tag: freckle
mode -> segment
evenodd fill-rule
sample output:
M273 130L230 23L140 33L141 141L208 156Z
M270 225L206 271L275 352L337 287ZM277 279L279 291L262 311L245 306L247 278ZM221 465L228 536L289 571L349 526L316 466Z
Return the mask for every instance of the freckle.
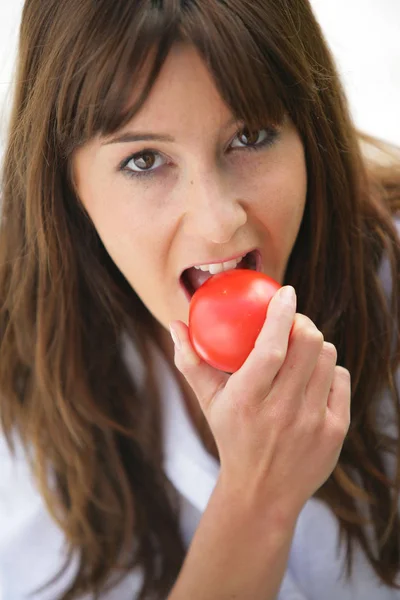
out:
M189 183L191 183L192 186L193 184L193 180Z

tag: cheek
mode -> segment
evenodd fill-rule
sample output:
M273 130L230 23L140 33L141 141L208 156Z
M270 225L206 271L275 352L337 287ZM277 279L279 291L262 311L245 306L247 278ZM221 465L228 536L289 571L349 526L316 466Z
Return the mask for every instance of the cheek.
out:
M106 178L96 181L92 179L83 184L80 193L80 197L104 245L111 255L122 250L127 250L136 242L141 245L149 229L149 223L155 221L146 213L149 211L138 210L137 198L133 197L128 186L119 183L111 182Z
M158 273L162 275L163 262L166 255L167 237L165 221L158 220L153 216L149 218L136 208L129 208L118 201L112 210L96 211L96 218L94 224L107 251L113 261L129 282L139 293L148 286L148 273L152 273L156 278Z
M76 186L78 194L102 240L115 235L125 236L127 231L140 228L145 225L146 213L137 210L138 200L132 193L132 188L129 181L120 176L116 176L115 165L104 159L100 159L97 152L90 148L77 151L74 160L74 169Z
M256 193L258 200L258 205L264 216L263 220L270 224L270 229L282 233L282 228L296 236L303 214L306 200L307 186L307 176L302 147L299 152L289 154L281 160L277 159L274 163L269 166L268 171L264 175Z
M77 192L108 254L133 287L143 285L143 280L149 271L156 272L162 270L159 266L162 257L166 256L166 248L169 233L166 232L165 216L154 203L148 202L145 186L140 197L134 192L132 182L126 179L107 175L112 171L110 166L100 165L87 153L81 153L76 161L74 174Z

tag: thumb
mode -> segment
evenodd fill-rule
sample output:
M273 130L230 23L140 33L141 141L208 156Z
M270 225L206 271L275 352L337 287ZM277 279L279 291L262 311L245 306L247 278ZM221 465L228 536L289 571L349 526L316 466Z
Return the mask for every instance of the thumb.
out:
M214 399L225 386L231 376L208 365L195 351L190 341L188 327L181 321L171 321L170 326L171 336L174 342L175 350L175 364L178 369L183 375L193 390L197 398L204 413L206 413Z

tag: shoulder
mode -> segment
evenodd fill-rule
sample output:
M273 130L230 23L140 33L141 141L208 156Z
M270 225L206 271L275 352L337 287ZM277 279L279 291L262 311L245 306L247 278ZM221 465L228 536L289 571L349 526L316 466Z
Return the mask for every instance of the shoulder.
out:
M30 464L29 458L18 437L14 436L14 452L11 452L4 436L0 432L0 598L28 598L32 593L35 600L49 600L58 597L70 582L77 568L77 557L73 556L68 566L59 579L40 593L34 594L34 590L44 585L56 576L67 560L67 554L64 535L57 525L52 519L36 486Z
M0 434L0 462L1 466L0 483L0 529L2 533L0 540L0 557L1 557L5 540L12 537L12 531L21 527L22 519L27 520L32 513L36 510L40 499L38 492L35 488L27 456L22 445L16 436L13 437L14 447L13 453L10 449L4 435Z

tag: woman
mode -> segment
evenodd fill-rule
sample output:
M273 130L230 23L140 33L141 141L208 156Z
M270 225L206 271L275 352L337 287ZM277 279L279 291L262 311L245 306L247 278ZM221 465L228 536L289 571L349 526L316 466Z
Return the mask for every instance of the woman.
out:
M399 335L400 255L396 216L400 206L400 177L397 158L384 167L364 156L329 52L307 1L266 0L125 2L121 0L26 0L21 26L18 75L2 183L3 203L0 241L1 339L0 370L2 445L0 580L5 598L126 598L298 600L363 598L378 600L399 598ZM255 347L240 370L230 376L203 363L188 342L187 322L190 294L202 281L199 272L234 267L230 259L242 257L278 281L282 288L274 297Z

